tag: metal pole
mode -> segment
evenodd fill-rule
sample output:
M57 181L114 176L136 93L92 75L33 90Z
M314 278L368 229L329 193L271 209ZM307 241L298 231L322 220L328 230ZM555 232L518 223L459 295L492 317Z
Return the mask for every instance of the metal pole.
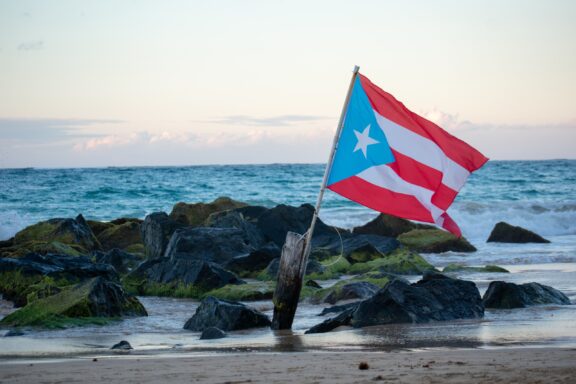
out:
M306 237L304 253L303 252L301 272L303 277L305 274L306 268L311 248L312 238L316 223L319 213L328 178L331 171L340 136L343 128L345 118L355 81L359 71L359 66L355 66L347 94L341 113L334 139L331 151L325 171L320 189L311 223Z

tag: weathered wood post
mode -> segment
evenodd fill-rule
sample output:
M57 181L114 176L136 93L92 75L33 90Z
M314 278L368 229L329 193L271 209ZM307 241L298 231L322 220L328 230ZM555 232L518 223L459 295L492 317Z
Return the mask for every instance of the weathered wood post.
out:
M322 200L334 158L354 84L360 67L355 66L345 101L334 138L332 148L325 171L314 213L311 221L309 230L304 235L288 232L282 251L277 280L277 285L273 296L274 310L273 319L271 328L275 330L286 329L291 329L298 303L309 255L311 250L313 233L320 209Z

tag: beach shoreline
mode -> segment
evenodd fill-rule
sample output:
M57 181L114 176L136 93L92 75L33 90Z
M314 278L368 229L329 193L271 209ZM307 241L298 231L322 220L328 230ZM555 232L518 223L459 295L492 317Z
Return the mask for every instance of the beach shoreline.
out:
M75 358L56 361L29 360L0 361L0 383L56 383L60 382L73 383L119 382L126 383L179 383L183 382L222 383L364 383L383 382L422 383L510 383L514 382L531 383L572 383L576 375L576 348L557 347L544 347L540 348L523 347L519 348L479 349L458 349L398 350L390 352L305 352L283 353L233 353L202 355L170 354L159 356L131 355ZM369 369L359 369L360 363L366 363Z

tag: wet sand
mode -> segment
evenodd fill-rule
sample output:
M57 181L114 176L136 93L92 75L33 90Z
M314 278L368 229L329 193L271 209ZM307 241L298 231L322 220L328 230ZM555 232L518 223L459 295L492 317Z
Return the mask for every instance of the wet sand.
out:
M272 354L260 353L222 354L207 356L166 356L158 357L136 356L120 356L64 360L56 362L30 361L5 361L0 364L0 383L7 383L171 383L314 383L499 383L576 383L576 348L505 348L500 349L435 350L399 352L378 352L280 353ZM360 363L367 363L368 369L359 369Z

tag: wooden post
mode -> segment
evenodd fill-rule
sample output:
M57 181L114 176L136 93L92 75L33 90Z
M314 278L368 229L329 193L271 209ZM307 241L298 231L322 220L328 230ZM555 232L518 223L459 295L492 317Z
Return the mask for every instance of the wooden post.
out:
M302 270L305 266L302 265L302 257L305 247L304 240L304 236L293 232L288 232L286 238L282 251L279 268L277 282L273 298L274 308L274 312L272 324L271 328L276 330L285 329L291 329L294 317L297 307L302 284Z
M278 275L277 285L273 296L274 310L272 329L278 330L283 329L291 329L300 294L312 243L312 237L320 209L322 200L344 123L346 113L355 81L360 67L355 66L345 101L334 138L332 147L324 175L318 198L309 229L305 236L288 232L282 251Z

